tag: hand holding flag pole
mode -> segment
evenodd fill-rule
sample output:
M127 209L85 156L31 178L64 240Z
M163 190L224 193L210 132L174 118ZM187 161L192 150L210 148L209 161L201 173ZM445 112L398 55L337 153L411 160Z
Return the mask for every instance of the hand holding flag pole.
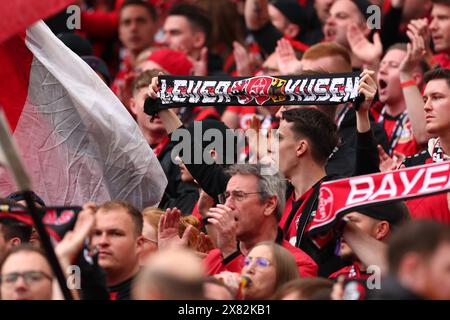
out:
M26 203L35 225L37 231L40 237L42 245L46 253L49 262L53 270L65 299L68 300L73 300L73 297L69 289L66 284L66 279L56 256L48 234L45 229L39 210L36 207L32 197L30 178L26 172L20 157L19 156L12 138L10 129L3 111L1 109L0 114L0 160L10 169L19 190L23 192Z

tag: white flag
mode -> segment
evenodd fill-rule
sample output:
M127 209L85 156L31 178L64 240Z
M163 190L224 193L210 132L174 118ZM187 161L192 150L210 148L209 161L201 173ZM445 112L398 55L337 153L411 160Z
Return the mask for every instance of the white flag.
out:
M144 138L132 117L117 98L89 66L61 42L41 20L28 29L24 40L18 36L0 44L0 79L10 79L8 83L0 84L0 104L5 110L14 132L14 136L26 168L32 178L32 189L50 205L79 205L89 201L100 203L112 199L126 200L138 208L158 204L167 184L167 180L157 158ZM17 190L8 175L0 171L0 197Z

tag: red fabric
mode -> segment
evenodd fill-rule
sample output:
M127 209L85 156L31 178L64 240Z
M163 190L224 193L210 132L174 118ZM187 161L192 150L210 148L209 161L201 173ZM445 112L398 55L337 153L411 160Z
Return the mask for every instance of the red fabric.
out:
M133 70L133 66L128 55L126 55L122 61L120 67L120 69L115 78L114 81L111 86L111 90L112 90L114 94L118 95L119 89L119 88L125 80L126 75L132 72Z
M31 64L33 58L32 54L25 45L24 40L25 35L24 33L20 36L14 37L0 44L0 79L3 79L0 82L0 106L4 109L12 131L14 131L20 116L28 94L28 90ZM16 63L17 59L23 61L23 63Z
M21 222L30 226L34 226L34 221L31 215L27 212L22 211L22 212L13 213L9 212L0 212L0 218L10 218L15 219ZM45 229L50 237L57 242L61 241L61 236L54 230L49 226L45 225ZM47 222L43 220L43 224L47 224Z
M410 120L408 119L405 124L402 131L401 136L397 144L393 150L399 152L407 156L411 156L420 152L425 148L420 146L417 142L413 134ZM397 121L390 119L384 119L384 127L390 141L394 129Z
M406 204L409 210L412 219L430 219L450 226L450 207L448 199L448 193L443 193L430 196L407 200ZM431 157L426 159L425 163L428 164L434 163Z
M210 251L204 261L207 271L208 275L212 275L227 271L239 273L241 272L244 266L244 256L240 254L225 265L223 262L220 250L215 248L214 250ZM296 262L298 268L299 274L303 277L317 277L318 265L304 252L300 249L293 246L284 239L281 245L290 252L293 256Z
M430 219L446 225L450 225L450 214L448 197L448 193L444 193L440 194L430 196L418 198L406 201L406 204L409 210L412 219Z
M297 234L297 229L298 221L303 210L309 198L313 192L313 188L311 188L301 196L297 201L302 200L302 203L296 213L294 217L291 221L291 223L289 227L285 233L285 237L291 241L295 241ZM291 195L287 200L284 212L280 221L279 225L282 230L286 230L286 223L289 216L291 212L294 199L294 191Z
M202 221L202 217L198 209L198 201L197 201L191 213L191 215L197 218L201 221ZM199 228L201 229L201 228L203 225Z
M394 151L400 152L406 156L411 156L420 152L425 148L418 144L413 134L412 129L411 122L408 118L402 130L400 138L395 146ZM391 119L385 117L384 122L384 128L386 132L389 141L391 141L391 138L396 125L396 120ZM379 102L373 105L371 109L372 114L376 122L378 122L384 105Z
M391 0L385 0L383 4L382 13L385 14L390 11L391 7Z
M73 0L48 0L44 1L40 0L16 0L12 1L0 1L0 10L1 14L0 25L0 43L8 39L27 28L29 26L40 19L43 19L48 17L69 5L73 3ZM4 64L2 64L3 69Z
M194 113L197 112L199 112L195 115L194 120L195 121L200 121L204 120L208 118L214 118L218 120L220 120L220 116L216 109L213 107L195 107L193 111Z
M449 56L445 53L441 53L434 56L433 55L433 60L440 65L441 68L450 68L450 60Z
M90 36L97 37L109 38L115 36L118 30L119 13L122 6L125 0L116 0L114 10L110 12L106 12L98 10L91 11L87 12L82 12L81 19L82 17L82 23L81 23L83 31L86 31ZM147 1L161 11L166 11L177 1L157 0L149 0ZM72 1L68 0L68 2L74 2Z
M290 42L294 49L298 50L299 51L304 53L305 51L309 49L309 46L300 41L296 40L285 35L284 34L284 38L288 40Z
M148 61L152 61L158 64L172 75L191 75L193 70L193 65L191 61L187 57L185 53L166 48L160 49L153 52L151 54L147 59Z
M345 279L350 280L366 280L368 279L370 275L363 271L361 271L357 263L352 263L354 264L345 267L337 271L329 276L330 279L338 278L339 276L343 275Z
M166 146L170 141L170 139L167 135L153 150L154 154L159 158L159 157Z
M225 265L222 258L221 253L219 249L212 249L205 258L204 262L206 269L208 275L218 274L224 271L228 271L233 272L240 273L244 265L244 255L239 255L235 258Z
M228 74L230 74L232 71L233 67L235 63L235 61L233 53L230 53L225 59L223 70ZM236 76L235 74L234 76Z
M230 111L235 112L241 114L252 114L256 113L256 106L244 106L246 107L240 106L229 106L225 109L228 111Z
M440 198L436 193L442 193L446 196L450 188L450 162L441 162L415 166L389 172L384 172L327 182L324 182L321 186L319 197L318 209L309 230L320 230L329 228L331 224L347 212L358 211L358 207L379 203L383 201L404 200L414 197L422 198L416 204L422 203L422 207L418 206L414 210L412 214L414 218L424 216L443 221L448 223L448 205L445 197Z
M82 30L86 32L89 36L103 38L112 38L117 34L118 30L118 21L119 17L118 15L119 11L117 8L117 4L122 4L124 0L116 0L116 8L114 11L108 12L96 10L87 12L86 10L81 13L81 22Z
M117 300L118 292L110 292L109 297L110 300Z

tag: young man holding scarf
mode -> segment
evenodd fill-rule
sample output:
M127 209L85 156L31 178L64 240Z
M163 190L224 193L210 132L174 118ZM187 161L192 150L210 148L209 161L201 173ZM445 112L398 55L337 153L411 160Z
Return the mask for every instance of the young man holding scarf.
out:
M297 114L301 110L291 110L286 115L286 119L282 119L280 123L280 146L279 150L280 170L294 187L287 193L288 203L279 226L284 230L284 238L303 250L313 258L319 266L319 276L327 276L339 268L339 258L334 254L335 240L314 238L307 233L307 224L313 217L313 213L317 207L318 191L321 183L326 178L325 165L338 140L335 124L324 114L317 123L305 123ZM218 202L218 195L224 192L230 178L220 166L203 164L197 165L185 162L186 166L203 190ZM364 71L361 75L358 91L365 96L362 110L366 110L370 104L376 92L376 84L372 77L374 72ZM167 131L171 133L183 125L173 112L168 110L162 110L157 113L165 125ZM358 132L367 133L370 129L370 124L367 112L357 112ZM154 77L149 88L149 96L156 100L159 89L158 78ZM326 247L322 248L321 243L327 243ZM322 138L318 140L313 132ZM303 126L304 130L294 128Z

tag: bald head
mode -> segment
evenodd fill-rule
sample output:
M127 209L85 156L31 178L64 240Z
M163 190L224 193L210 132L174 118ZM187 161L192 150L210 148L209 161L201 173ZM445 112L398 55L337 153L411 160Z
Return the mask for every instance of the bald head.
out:
M148 300L174 300L203 299L203 285L206 273L201 260L195 253L189 250L181 249L175 249L171 250L158 252L150 256L135 283L133 292L135 299Z

